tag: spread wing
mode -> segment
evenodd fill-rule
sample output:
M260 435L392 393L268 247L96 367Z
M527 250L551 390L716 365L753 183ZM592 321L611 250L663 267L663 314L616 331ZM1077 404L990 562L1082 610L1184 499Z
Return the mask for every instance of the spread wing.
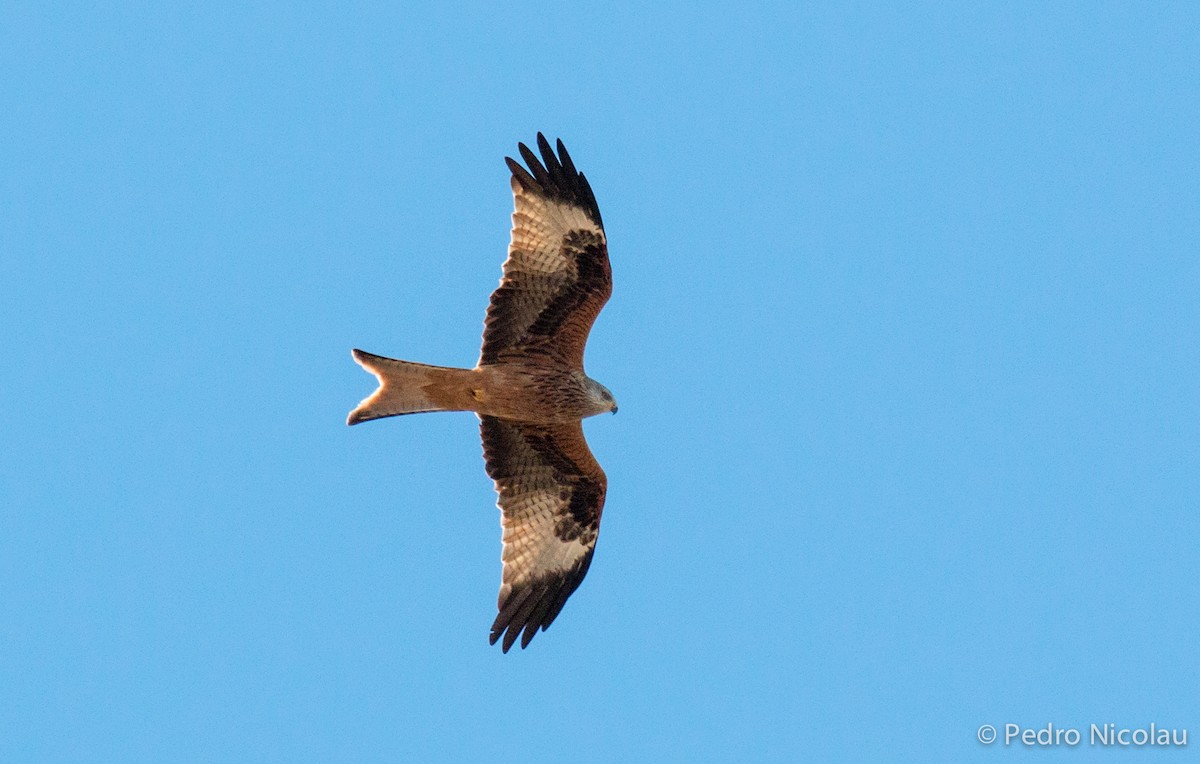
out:
M593 556L606 490L607 478L587 447L580 422L558 425L537 425L481 416L481 430L487 473L496 483L503 526L502 581L498 599L499 613L489 634L492 645L503 636L502 649L506 653L521 634L521 648L526 647L538 630L546 630L585 577Z
M512 238L499 287L494 291L486 316L480 365L495 363L532 347L549 348L578 368L582 368L584 345L593 322L612 292L612 282L604 229L593 193L584 175L578 172L560 139L557 143L558 157L540 132L537 139L542 161L523 143L518 148L529 169L508 157L514 201Z

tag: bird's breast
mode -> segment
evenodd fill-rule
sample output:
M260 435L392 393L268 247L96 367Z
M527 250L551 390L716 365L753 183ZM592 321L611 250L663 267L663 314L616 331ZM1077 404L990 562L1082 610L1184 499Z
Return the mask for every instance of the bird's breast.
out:
M549 367L514 364L496 364L477 368L480 373L478 389L474 394L479 406L478 413L518 421L551 423L576 421L588 415L587 396L583 375L576 372Z

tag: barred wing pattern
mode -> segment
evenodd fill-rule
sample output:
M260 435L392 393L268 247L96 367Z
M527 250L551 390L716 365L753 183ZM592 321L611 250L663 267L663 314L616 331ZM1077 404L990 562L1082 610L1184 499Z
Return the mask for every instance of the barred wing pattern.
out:
M560 139L557 143L557 157L542 133L536 138L542 161L523 143L518 148L529 169L508 157L514 201L512 237L500 285L494 292L486 315L480 366L523 355L522 350L535 347L550 349L575 368L582 368L584 346L593 322L612 292L612 281L605 234L596 200L584 175L578 172Z
M520 635L521 647L526 647L539 629L547 629L586 574L593 557L608 479L586 445L581 424L538 425L482 416L481 430L487 473L495 482L503 526L502 581L498 599L499 613L490 631L491 644L502 638L502 651L507 652Z

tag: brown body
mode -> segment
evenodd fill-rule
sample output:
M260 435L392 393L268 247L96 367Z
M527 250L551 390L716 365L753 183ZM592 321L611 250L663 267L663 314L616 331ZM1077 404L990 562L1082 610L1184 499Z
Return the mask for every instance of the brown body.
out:
M467 369L427 365L383 357L355 349L353 356L358 363L377 377L381 386L349 415L348 424L354 424L376 418L432 411L467 411L508 420L541 424L570 423L614 408L611 401L596 401L593 392L596 385L580 370L545 356L536 366L518 359Z

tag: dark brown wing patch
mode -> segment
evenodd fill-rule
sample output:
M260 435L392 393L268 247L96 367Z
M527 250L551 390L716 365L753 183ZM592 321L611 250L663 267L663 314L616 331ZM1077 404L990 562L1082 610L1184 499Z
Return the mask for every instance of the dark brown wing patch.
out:
M590 231L578 230L565 235L562 245L564 256L574 260L576 276L575 280L564 283L556 292L554 296L540 311L526 332L530 335L550 336L558 332L565 321L587 301L590 295L601 291L610 283L611 275L608 267L606 247L601 237Z

